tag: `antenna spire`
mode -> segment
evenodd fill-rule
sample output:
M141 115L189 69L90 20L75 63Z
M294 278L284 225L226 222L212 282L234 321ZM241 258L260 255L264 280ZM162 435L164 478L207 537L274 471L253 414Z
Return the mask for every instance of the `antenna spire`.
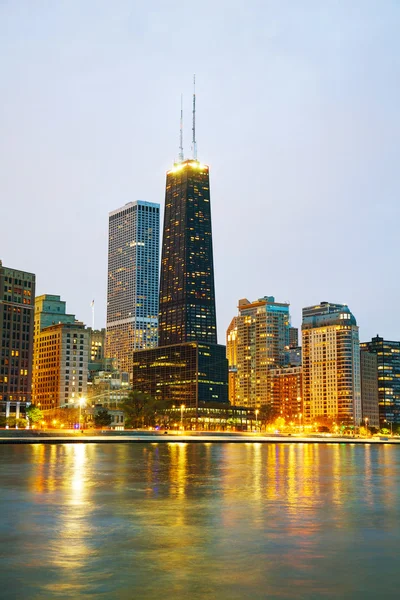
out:
M183 162L184 158L183 145L183 94L181 94L181 101L180 122L180 136L179 157L179 162Z
M193 80L193 114L192 135L192 147L193 159L197 161L197 147L196 136L195 125L196 107L196 103L195 82L195 75L194 73Z

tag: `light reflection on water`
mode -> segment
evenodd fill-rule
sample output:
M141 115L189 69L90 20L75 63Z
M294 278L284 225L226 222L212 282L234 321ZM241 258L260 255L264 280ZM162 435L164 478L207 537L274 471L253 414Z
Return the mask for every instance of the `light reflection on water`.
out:
M1 446L0 532L4 556L0 579L4 598L160 598L188 599L215 598L230 600L246 598L397 598L398 549L400 540L399 448L388 446L373 446L301 444L193 444L171 443L98 445L94 444Z

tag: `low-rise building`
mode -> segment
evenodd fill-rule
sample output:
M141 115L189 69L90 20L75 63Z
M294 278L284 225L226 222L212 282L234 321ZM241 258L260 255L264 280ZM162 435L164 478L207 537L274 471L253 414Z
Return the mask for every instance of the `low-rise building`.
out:
M260 428L261 424L255 409L238 406L233 406L229 404L201 402L198 407L190 406L178 405L164 411L164 415L167 417L168 427L172 429L178 429L182 427L188 430L214 431L218 430L223 431L229 430L234 431L252 431Z

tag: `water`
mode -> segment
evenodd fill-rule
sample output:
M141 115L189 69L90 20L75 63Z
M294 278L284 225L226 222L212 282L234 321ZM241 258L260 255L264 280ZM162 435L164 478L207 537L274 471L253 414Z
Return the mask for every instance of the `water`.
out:
M113 445L87 444L1 446L0 479L1 598L54 599L92 598L97 599L250 599L387 599L400 597L399 579L400 519L400 449L389 445L377 446L297 444L217 444L146 443Z

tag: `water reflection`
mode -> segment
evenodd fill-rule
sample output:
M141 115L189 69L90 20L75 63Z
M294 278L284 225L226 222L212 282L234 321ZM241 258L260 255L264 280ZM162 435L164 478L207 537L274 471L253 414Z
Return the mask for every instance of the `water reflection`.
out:
M0 523L0 535L7 540L7 561L1 575L6 588L12 585L14 597L49 598L158 598L161 594L177 599L217 597L228 600L247 598L380 598L377 570L385 580L385 598L397 597L397 584L391 587L391 574L398 566L400 494L397 482L400 463L398 448L389 447L301 444L142 444L132 445L47 445L2 447L0 510L10 517ZM357 569L349 573L348 564L357 555ZM23 568L24 578L18 576Z
M190 481L187 476L187 443L169 443L168 447L170 458L170 475L169 475L171 483L170 492L171 496L183 501L185 496L186 488Z

